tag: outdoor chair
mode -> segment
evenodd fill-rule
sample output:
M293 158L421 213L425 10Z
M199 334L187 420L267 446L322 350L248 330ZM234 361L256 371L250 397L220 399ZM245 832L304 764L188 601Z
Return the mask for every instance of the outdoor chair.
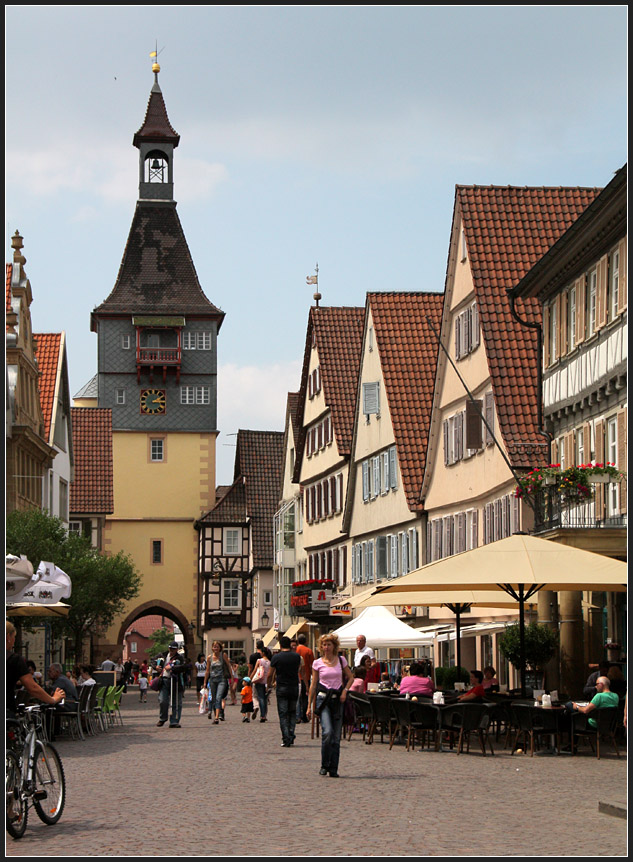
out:
M362 730L363 734L363 741L365 742L371 723L373 716L371 705L367 696L359 693L351 692L348 695L354 707L355 720L349 727L349 733L348 740L349 742L355 729Z
M519 740L523 741L524 751L529 741L530 757L534 754L535 747L538 748L539 738L543 736L554 736L556 740L556 751L560 751L560 712L541 708L528 704L513 704L511 708L512 722L516 732L511 754L516 751Z
M376 729L379 728L380 732L381 743L384 743L384 733L391 735L391 731L393 719L393 715L391 707L392 700L389 696L371 695L369 700L372 710L372 718L370 727L368 744L372 744Z
M104 732L107 732L107 719L104 710L104 703L107 686L98 687L93 685L93 688L97 688L94 698L94 703L92 707L92 714L95 720L95 726L98 721L99 728Z
M572 755L576 753L577 748L576 743L578 737L587 737L592 749L596 753L597 759L600 759L600 740L603 736L610 740L618 757L619 753L616 740L616 731L618 726L619 712L619 707L607 707L594 710L588 716L582 713L572 713L571 748ZM589 717L594 718L597 723L597 728L591 727L588 722ZM593 738L596 742L595 750L593 744Z
M440 712L438 706L432 704L432 699L425 699L427 702L410 702L411 720L411 725L414 748L416 736L421 739L421 749L423 749L426 742L428 748L430 748L431 742L431 737L433 737L436 751L439 750L440 740Z
M476 733L479 739L483 756L486 754L485 745L487 741L494 756L494 750L488 733L490 720L490 708L485 704L458 703L444 708L441 712L441 730L449 735L451 749L457 735L457 754L462 753L464 741L466 741L468 753L470 734Z
M115 707L114 702L116 686L111 686L106 689L103 704L103 712L110 726L113 726L115 722Z
M402 737L406 732L406 745L407 751L409 751L412 732L411 717L411 708L410 701L402 698L396 698L391 701L393 719L391 732L389 749L391 750L398 734Z
M67 728L70 730L71 738L79 737L80 739L84 740L81 718L89 695L88 691L84 691L82 686L79 695L79 700L72 704L66 704L64 711L60 711L56 713L56 717L60 733Z
M123 725L122 717L120 707L123 692L126 686L122 685L115 690L113 697L113 717L118 717L120 725Z

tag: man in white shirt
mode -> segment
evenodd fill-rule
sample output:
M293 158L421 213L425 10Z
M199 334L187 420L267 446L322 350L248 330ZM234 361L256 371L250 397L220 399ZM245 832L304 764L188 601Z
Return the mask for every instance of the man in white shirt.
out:
M358 667L360 665L362 658L366 655L373 659L375 657L373 649L367 646L366 645L366 639L364 635L358 635L356 639L357 644L357 648L354 655L354 667Z
M111 671L115 669L115 663L111 660L109 656L101 663L100 669L106 671Z

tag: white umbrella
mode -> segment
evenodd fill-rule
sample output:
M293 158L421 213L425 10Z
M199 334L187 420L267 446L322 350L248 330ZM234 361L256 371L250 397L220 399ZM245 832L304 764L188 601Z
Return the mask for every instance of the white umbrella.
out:
M33 567L29 560L23 555L18 556L11 554L5 555L6 562L5 586L7 599L16 596L25 588L30 584L34 577Z
M70 597L72 590L71 579L64 571L52 563L41 561L36 572L30 581L26 583L24 587L10 596L12 603L27 602L42 604L49 604L58 603L61 599Z
M357 637L360 633L366 637L367 644L373 648L390 647L406 647L432 645L434 640L433 635L422 633L398 619L394 614L385 607L371 607L365 609L357 618L345 624L334 631L338 638L341 646L346 648L355 646Z

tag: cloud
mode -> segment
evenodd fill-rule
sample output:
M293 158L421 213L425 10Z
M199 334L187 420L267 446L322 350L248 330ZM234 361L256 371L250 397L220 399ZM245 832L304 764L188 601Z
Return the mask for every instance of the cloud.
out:
M76 139L59 143L46 150L23 148L19 150L9 149L6 156L6 184L16 187L23 193L39 197L51 197L57 194L70 192L85 196L91 196L110 204L129 203L136 198L138 187L138 161L135 152L128 146L115 146L107 143L96 146ZM228 172L225 166L198 158L190 159L178 156L175 164L177 199L185 203L212 197L217 186L228 179Z

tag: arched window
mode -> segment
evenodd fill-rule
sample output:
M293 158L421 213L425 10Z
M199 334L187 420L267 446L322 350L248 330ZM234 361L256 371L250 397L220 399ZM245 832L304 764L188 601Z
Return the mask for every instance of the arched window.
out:
M151 151L145 159L145 182L152 183L166 183L169 181L168 160L164 153L160 151Z

